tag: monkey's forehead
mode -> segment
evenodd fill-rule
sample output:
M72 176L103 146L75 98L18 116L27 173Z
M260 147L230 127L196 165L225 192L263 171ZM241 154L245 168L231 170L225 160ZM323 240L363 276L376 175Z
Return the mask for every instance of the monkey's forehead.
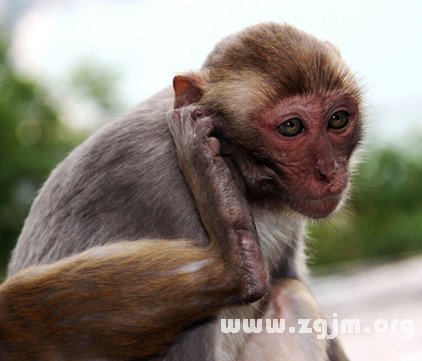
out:
M340 89L345 89L356 96L360 95L360 89L353 75L340 57L339 53L333 50L333 46L291 26L271 23L251 27L222 40L211 53L204 64L204 69L208 74L209 83L227 82L229 80L239 80L239 75L251 74L261 74L268 86L277 97L281 97L310 94L316 91L323 92Z
M210 84L202 99L205 104L210 105L224 114L228 119L235 118L247 119L260 117L268 112L288 106L297 101L304 105L307 100L321 106L328 106L340 98L352 104L356 107L356 111L360 113L361 103L361 99L359 87L354 86L350 81L348 86L330 89L326 88L295 89L288 84L284 83L278 84L266 74L252 71L245 69L236 73L236 76L231 76L230 80L226 79L222 81Z

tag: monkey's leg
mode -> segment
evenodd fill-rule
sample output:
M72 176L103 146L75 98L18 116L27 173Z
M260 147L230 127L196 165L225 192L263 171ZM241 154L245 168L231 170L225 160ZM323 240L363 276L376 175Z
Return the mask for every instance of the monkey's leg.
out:
M237 283L225 271L223 263L208 250L195 247L188 241L155 241L124 242L95 248L85 252L50 265L30 268L19 273L0 286L0 361L35 360L84 360L89 359L128 360L153 354L172 341L176 334L194 322L210 316L240 289Z
M262 318L263 322L263 332L259 334L252 334L238 360L243 361L252 361L256 360L267 361L344 361L348 360L336 339L330 340L324 338L318 339L316 330L312 328L314 320L324 320L324 317L308 287L301 280L290 278L279 280L272 288L267 306ZM283 332L267 333L267 323L271 322L270 326L275 328L274 320L280 321L279 325L284 328ZM330 330L325 330L326 333L331 334Z
M16 275L0 286L0 361L31 360L86 360L90 359L127 360L150 356L162 350L180 332L193 323L214 315L220 308L237 303L253 301L265 292L267 285L266 273L262 263L258 240L251 214L241 193L235 185L225 164L219 155L217 139L208 136L214 127L210 117L197 121L191 117L194 111L186 109L177 114L173 128L178 151L189 156L183 158L185 168L190 169L187 179L202 190L196 201L210 237L210 247L200 248L187 241L143 241L125 242L98 247L50 265L30 268ZM177 132L191 132L189 142L186 137L178 138ZM195 157L189 158L195 150Z

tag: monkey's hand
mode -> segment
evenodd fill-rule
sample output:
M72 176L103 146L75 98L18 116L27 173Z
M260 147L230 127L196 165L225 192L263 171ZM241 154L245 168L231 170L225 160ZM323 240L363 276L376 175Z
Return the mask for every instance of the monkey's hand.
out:
M235 270L238 278L241 282L241 295L242 301L251 302L262 296L268 288L268 275L262 257L258 237L250 208L243 193L236 184L230 170L220 154L220 142L216 137L221 119L210 111L196 105L177 109L169 119L168 124L173 137L180 167L193 194L196 206L210 238L211 246L230 266L230 271Z

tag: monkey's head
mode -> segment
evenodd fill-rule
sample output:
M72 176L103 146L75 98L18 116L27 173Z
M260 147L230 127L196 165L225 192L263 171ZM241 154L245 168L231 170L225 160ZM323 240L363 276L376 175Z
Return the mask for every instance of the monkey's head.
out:
M251 201L262 201L272 204L286 204L303 215L315 218L326 217L336 209L343 199L349 184L349 164L352 155L361 138L360 105L361 94L358 84L334 47L290 26L270 23L252 27L222 40L207 58L200 72L176 76L173 82L175 93L175 107L198 103L215 110L223 116L224 121L221 127L222 151L237 167L244 179L248 196Z

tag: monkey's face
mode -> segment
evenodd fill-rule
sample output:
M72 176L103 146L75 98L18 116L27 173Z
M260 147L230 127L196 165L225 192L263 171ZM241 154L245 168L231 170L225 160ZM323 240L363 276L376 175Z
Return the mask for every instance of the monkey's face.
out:
M335 210L342 200L349 183L349 161L353 151L360 139L359 106L354 97L337 93L303 96L297 96L285 99L276 106L268 111L256 121L260 142L264 144L261 148L262 159L265 159L265 174L262 178L261 185L265 183L265 179L272 184L271 194L277 201L281 201L300 213L313 218L322 218L327 216ZM250 175L246 177L246 183L251 177ZM261 163L261 171L257 172L262 174L263 167Z

